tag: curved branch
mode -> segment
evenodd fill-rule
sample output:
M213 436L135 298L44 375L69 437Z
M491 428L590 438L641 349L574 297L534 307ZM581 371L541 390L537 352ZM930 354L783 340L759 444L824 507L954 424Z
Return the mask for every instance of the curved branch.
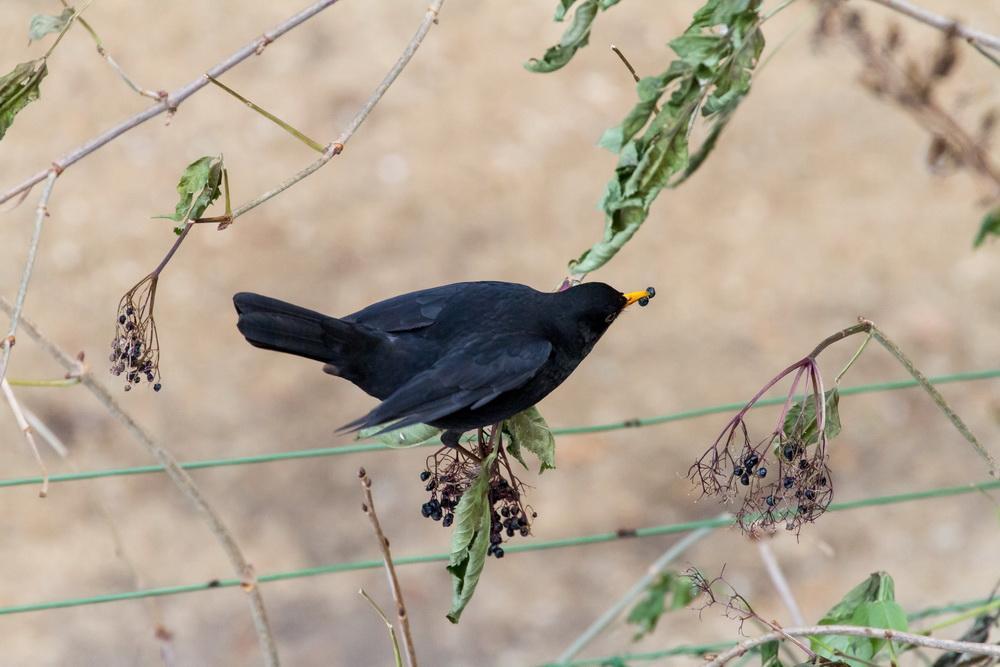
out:
M172 92L158 103L122 122L52 162L50 167L39 172L0 195L0 203L5 202L45 179L50 174L59 175L67 168L122 135L149 120L165 112L174 112L182 102L208 84L209 80L203 74L194 80ZM218 77L254 54L260 54L267 45L338 1L334 0L319 0L241 48L207 71L208 76Z
M984 47L1000 50L1000 36L994 35L968 27L953 19L949 19L912 4L907 0L869 0L900 13L920 22L945 32L951 32L956 36Z
M232 534L214 508L203 495L191 477L178 463L171 453L161 445L120 406L103 384L96 381L90 371L79 374L80 381L104 406L108 412L128 430L162 466L173 483L202 515L212 533L220 543L249 598L254 623L265 662L269 667L279 665L279 659L262 599L252 566L246 559ZM41 333L37 327L26 318L22 318L21 327L47 352L68 371L76 373L79 369L78 361ZM12 306L0 296L0 309L11 312Z
M928 636L886 629L841 625L824 625L793 628L785 628L741 643L729 650L722 653L709 662L704 667L721 667L731 660L743 656L749 651L766 643L791 637L833 635L865 637L875 639L883 639L951 652L988 656L1000 659L1000 646L996 645L933 638Z

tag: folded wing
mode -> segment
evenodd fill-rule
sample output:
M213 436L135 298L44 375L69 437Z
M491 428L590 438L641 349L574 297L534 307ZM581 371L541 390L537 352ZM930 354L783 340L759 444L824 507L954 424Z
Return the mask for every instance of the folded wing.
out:
M508 334L499 336L485 335L471 336L456 345L430 368L418 374L400 387L367 415L342 427L342 432L390 424L385 430L400 428L418 423L429 423L462 409L478 409L503 393L521 387L537 374L549 357L553 346L544 338L521 334Z

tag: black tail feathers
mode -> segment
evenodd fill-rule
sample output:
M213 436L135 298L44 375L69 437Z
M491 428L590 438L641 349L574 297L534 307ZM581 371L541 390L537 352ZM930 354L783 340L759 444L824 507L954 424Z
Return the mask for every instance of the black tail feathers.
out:
M248 292L234 294L234 304L239 315L237 326L248 342L257 347L288 353L331 364L341 364L347 349L372 343L370 337L356 325L276 299Z

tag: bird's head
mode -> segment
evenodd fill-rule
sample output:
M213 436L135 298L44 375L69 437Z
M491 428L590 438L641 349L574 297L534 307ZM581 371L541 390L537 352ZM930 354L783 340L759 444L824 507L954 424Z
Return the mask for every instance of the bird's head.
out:
M604 333L621 312L634 303L644 306L655 296L655 290L651 287L641 291L623 293L604 283L597 282L581 283L559 292L561 305L570 317L565 319L575 322L577 335L582 336L586 344L591 345Z

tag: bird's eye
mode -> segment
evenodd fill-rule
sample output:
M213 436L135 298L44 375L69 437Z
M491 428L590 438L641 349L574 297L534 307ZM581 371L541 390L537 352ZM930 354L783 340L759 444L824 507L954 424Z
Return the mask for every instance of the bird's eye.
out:
M615 319L617 317L617 313L611 313L605 318L605 322L610 323L612 323Z

